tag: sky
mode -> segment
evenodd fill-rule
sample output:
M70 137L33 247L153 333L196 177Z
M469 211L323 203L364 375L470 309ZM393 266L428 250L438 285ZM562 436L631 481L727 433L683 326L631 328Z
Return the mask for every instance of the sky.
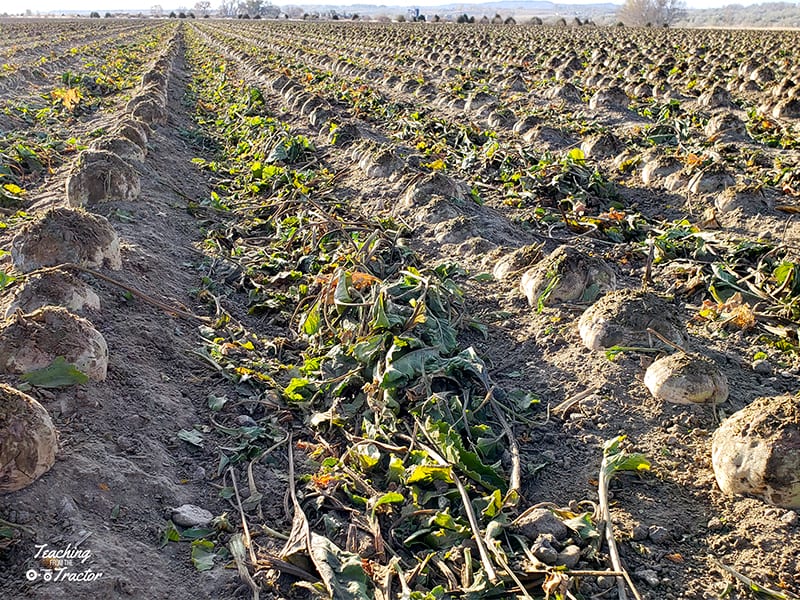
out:
M54 11L67 13L78 10L95 11L140 11L147 14L153 4L159 4L166 10L185 8L191 9L197 0L0 0L0 13L18 14L26 9L42 13ZM337 5L358 4L371 4L392 6L419 7L456 3L450 0L301 0L293 2L289 0L273 0L273 4L280 6L292 4L301 5L332 4ZM688 8L707 8L718 7L733 3L745 5L756 3L747 0L690 0L685 0ZM601 2L609 2L621 4L623 0L551 0L561 4L579 4ZM483 0L458 0L458 4L470 4ZM217 8L220 0L211 0L212 8Z

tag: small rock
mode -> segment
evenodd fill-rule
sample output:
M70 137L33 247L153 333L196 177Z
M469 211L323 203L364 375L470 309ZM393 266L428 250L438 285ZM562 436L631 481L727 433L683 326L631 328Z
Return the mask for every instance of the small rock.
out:
M581 556L581 551L579 547L575 545L568 545L558 554L556 562L559 565L564 565L566 568L571 569L577 565Z
M248 415L240 415L235 418L238 425L249 427L253 427L258 426L257 422L253 418Z
M559 554L552 544L553 536L547 534L543 535L540 535L532 545L531 550L534 556L542 562L546 564L553 564L557 561Z
M772 374L772 367L768 360L763 359L760 359L753 361L752 366L753 371L758 374L767 376Z
M604 590L609 589L614 586L616 582L616 578L612 576L597 576L596 583L599 588Z
M14 511L16 514L12 521L20 524L24 524L28 523L32 520L33 516L30 512L23 510Z
M175 524L185 527L204 527L210 524L213 518L213 514L205 509L191 504L185 504L172 510L172 519Z
M652 587L656 587L659 583L659 579L657 574L654 570L650 569L642 569L635 571L634 575L639 579L643 581Z
M122 451L126 452L131 453L137 448L137 444L136 440L130 437L126 436L119 436L117 439L117 444Z
M203 467L199 466L192 471L191 480L197 482L205 480L206 476L206 471Z
M780 517L780 521L784 524L790 527L797 525L799 518L797 512L791 510L786 512L783 516Z
M707 527L709 531L719 531L723 529L724 525L722 521L718 517L713 517L707 522Z
M648 533L648 537L655 543L660 544L669 541L672 537L670 532L665 527L654 525L649 527Z
M643 541L647 538L649 533L648 529L642 525L635 525L632 531L631 535L632 541Z
M528 513L523 515L512 523L512 528L529 538L535 540L540 534L550 534L557 540L565 538L568 534L568 529L551 511L544 508L538 508Z

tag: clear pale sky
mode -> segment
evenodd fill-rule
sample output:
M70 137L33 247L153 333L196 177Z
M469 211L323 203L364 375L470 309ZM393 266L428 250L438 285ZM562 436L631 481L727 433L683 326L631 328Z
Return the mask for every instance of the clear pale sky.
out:
M126 10L148 13L152 5L159 4L166 10L182 8L191 9L197 0L0 0L0 13L18 14L26 9L42 13L54 11L67 13L78 10L117 11ZM286 1L276 0L271 3L280 6L292 4L300 5L329 4L333 5L362 4L377 4L391 6L421 7L448 4L470 4L481 0L460 0L454 3L447 0L331 0ZM687 8L705 8L718 7L733 3L747 5L755 2L746 0L691 0L686 0ZM612 2L620 4L623 0L551 0L563 4L579 4L599 2ZM219 5L219 0L211 0L214 10Z

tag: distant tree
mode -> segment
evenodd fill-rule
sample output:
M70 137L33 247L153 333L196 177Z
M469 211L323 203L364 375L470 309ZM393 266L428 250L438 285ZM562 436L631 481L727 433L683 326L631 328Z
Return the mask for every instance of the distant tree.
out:
M284 6L284 10L287 15L291 18L296 19L302 18L304 13L303 9L299 6L295 5L288 5Z
M617 17L627 26L640 26L655 25L659 26L668 25L685 15L685 4L683 0L626 0L617 13Z
M437 14L436 13L433 17L433 22L437 22L437 23L441 21L441 17Z
M237 0L222 0L218 10L220 16L227 17L232 17L237 15L237 10L238 4Z
M263 0L246 0L238 2L238 7L239 13L243 15L246 14L251 17L260 14L263 4Z
M187 17L185 12L181 11L180 13L179 11L178 18L181 19L186 19Z
M500 14L496 13L492 19L491 22L493 24L502 24L503 20Z
M536 25L540 26L544 23L543 22L541 18L537 16L535 16L531 18L530 23L532 25Z
M204 17L208 15L210 11L211 3L209 0L202 0L195 3L194 7L194 11L201 16Z
M104 18L114 18L114 15L110 12L106 12L104 16Z
M170 11L169 18L173 19L176 18L177 18L177 14L173 11L171 13Z
M100 16L99 12L95 11L92 11L90 14L90 18L100 18Z
M153 5L150 10L151 16L155 17L156 18L161 18L163 15L163 9L161 5Z
M406 22L406 17L402 14L401 14L396 17L396 22L402 23Z
M354 21L358 21L360 17L359 16L357 13L355 13L351 16L351 20Z
M510 16L511 17L506 18L504 22L505 25L516 25L516 21L514 18Z

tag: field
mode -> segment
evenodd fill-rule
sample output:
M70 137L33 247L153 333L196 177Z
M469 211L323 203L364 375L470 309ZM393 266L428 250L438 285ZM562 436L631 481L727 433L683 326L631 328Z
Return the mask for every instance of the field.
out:
M800 592L798 377L800 373L800 38L792 32L198 20L143 21L0 21L0 284L4 321L0 327L0 595L5 598L146 598L150 599L305 598L796 598ZM718 448L741 434L751 449L776 448L744 477L739 454L723 470ZM651 392L669 357L685 377ZM786 469L770 479L757 470Z

